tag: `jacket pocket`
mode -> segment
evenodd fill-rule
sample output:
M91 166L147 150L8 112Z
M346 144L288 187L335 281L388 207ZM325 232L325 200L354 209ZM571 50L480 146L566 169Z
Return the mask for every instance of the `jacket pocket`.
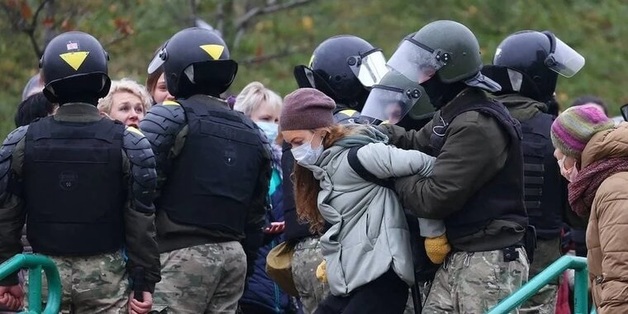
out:
M364 242L364 250L369 251L373 249L377 241L380 234L381 226L383 218L383 215L375 215L368 210L365 214L364 232L363 235L364 239L363 244Z

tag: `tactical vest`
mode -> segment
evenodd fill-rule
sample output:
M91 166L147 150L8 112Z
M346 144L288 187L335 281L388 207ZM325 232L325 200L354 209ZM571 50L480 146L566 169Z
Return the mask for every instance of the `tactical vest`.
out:
M525 205L531 225L535 226L538 238L551 239L560 235L562 224L562 209L565 205L565 186L561 182L561 177L557 162L553 156L554 149L550 136L550 130L554 117L538 111L531 119L520 121L523 135L522 147L524 162L524 195Z
M123 181L122 156L122 145L124 126L120 123L105 119L90 123L59 122L48 116L29 125L25 141L23 176L27 215L27 236L35 252L53 255L93 255L112 252L121 248L124 240L123 208L126 197L126 185Z
M495 118L504 131L509 135L509 145L508 156L502 169L467 201L461 210L457 211L445 220L449 241L477 233L494 220L503 220L510 221L520 224L523 228L527 227L528 221L523 202L523 158L521 148L521 131L517 121L513 120L503 105L487 100L479 103L467 104L458 104L453 110L446 119L442 117L445 124L442 129L432 133L430 145L435 157L439 154L446 140L444 135L447 127L456 116L468 111L476 111Z
M253 122L241 114L218 102L196 99L176 100L184 109L187 121L188 131L184 146L174 164L160 197L156 202L159 210L165 210L169 218L178 223L222 231L237 236L243 236L248 211L255 196L255 190L259 181L258 177L264 160L264 142L261 131L256 128Z

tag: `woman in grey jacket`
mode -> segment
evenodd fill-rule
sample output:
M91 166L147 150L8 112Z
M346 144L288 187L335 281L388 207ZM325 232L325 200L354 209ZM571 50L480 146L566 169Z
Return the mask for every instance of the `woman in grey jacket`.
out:
M381 179L419 174L427 176L431 171L434 158L417 151L406 151L386 145L387 138L375 129L367 126L334 125L332 114L335 104L332 99L315 89L301 88L285 97L280 120L280 127L284 139L292 145L292 152L297 163L294 174L297 211L300 218L308 221L316 232L320 232L326 220L331 226L320 239L327 266L327 278L332 295L320 304L316 313L403 313L408 295L408 286L414 282L410 237L403 209L394 191L364 179L352 168L347 157L351 147L358 147L357 158L366 170ZM443 233L442 221L432 222L440 225Z

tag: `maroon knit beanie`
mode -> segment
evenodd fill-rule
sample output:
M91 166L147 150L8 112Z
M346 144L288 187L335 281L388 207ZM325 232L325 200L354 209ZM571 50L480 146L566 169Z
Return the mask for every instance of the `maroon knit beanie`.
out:
M279 122L281 131L292 130L311 130L323 127L327 127L334 124L333 111L336 106L334 101L323 93L316 89L310 88L300 88L285 97Z

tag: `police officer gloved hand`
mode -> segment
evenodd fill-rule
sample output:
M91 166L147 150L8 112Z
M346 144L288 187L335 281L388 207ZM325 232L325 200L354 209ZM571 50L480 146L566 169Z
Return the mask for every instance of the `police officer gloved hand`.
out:
M316 276L319 281L323 283L327 283L326 266L326 260L322 259L324 260L317 266L316 272Z
M425 238L424 244L427 255L431 262L435 264L442 264L447 256L451 250L451 247L448 242L446 235L442 233L442 235L435 237L429 237Z

